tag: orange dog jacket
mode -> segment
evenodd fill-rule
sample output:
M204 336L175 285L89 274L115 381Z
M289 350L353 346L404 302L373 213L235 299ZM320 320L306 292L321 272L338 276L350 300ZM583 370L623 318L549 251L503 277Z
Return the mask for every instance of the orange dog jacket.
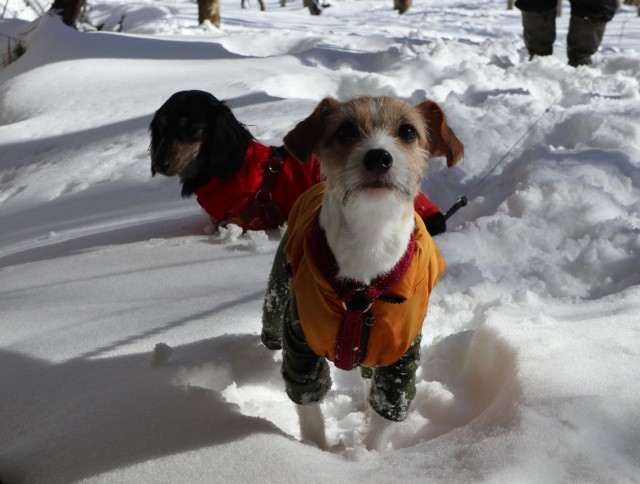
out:
M420 334L426 314L430 294L445 267L445 263L435 243L428 233L420 216L416 212L414 235L415 247L413 256L401 279L386 290L380 299L374 301L370 310L374 321L370 329L366 353L359 365L366 367L387 366L399 360ZM346 310L343 302L324 276L312 254L310 237L312 226L322 205L326 184L322 182L305 191L293 207L289 216L288 239L285 250L292 272L290 287L294 293L304 335L308 345L316 354L334 361L336 356L336 344Z

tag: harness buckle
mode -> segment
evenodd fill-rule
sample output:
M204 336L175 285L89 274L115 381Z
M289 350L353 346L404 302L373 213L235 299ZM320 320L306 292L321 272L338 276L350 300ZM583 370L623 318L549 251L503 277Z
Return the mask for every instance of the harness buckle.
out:
M369 302L362 293L355 293L349 302L341 301L344 309L348 311L352 311L364 313L370 310L374 302Z
M276 174L281 170L283 164L283 160L279 158L274 156L270 160L268 164L268 169L271 173Z
M271 192L265 190L261 188L262 189L259 189L255 196L255 199L264 204L272 200L272 196Z

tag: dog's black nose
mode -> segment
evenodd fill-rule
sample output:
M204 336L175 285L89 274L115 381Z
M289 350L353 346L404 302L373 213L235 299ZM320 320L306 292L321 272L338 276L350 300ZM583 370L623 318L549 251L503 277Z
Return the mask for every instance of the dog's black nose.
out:
M170 164L169 160L165 158L160 156L156 156L153 160L152 164L153 170L155 170L157 173L164 174L169 170Z
M386 173L391 167L393 163L393 157L389 152L383 149L372 149L366 153L363 160L365 168L370 172L378 176Z
M153 169L157 171L159 173L164 173L169 167L169 163L165 160L161 158L162 159L154 159L153 162Z

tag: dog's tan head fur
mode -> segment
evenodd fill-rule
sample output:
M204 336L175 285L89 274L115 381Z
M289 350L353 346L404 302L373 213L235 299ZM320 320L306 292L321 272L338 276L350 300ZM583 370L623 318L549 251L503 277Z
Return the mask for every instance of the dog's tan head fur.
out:
M352 195L362 192L372 193L386 191L394 192L402 201L413 202L426 171L428 160L438 156L445 156L449 167L454 166L463 156L463 146L448 125L444 114L437 104L428 100L416 106L393 97L370 97L366 96L353 99L342 103L330 97L321 101L310 116L298 124L284 139L285 146L293 156L306 163L313 154L320 160L323 173L327 180L328 187L343 204L347 203ZM371 156L384 156L383 165L390 165L384 169L371 168ZM388 154L381 155L382 150Z

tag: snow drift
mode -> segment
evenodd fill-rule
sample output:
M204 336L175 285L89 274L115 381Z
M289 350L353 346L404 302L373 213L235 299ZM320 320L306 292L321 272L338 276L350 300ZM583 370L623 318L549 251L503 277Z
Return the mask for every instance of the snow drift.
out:
M241 11L235 2L223 2L222 30L195 27L195 6L188 2L103 2L90 4L89 18L109 31L123 18L124 33L77 33L47 15L35 23L1 20L0 32L21 38L28 49L22 58L0 71L0 376L0 478L3 482L138 481L226 482L415 481L503 481L514 482L637 481L640 470L640 358L640 55L637 50L640 28L631 8L625 6L611 23L592 68L569 68L563 51L568 11L560 20L555 56L525 61L518 11L506 12L502 1L420 3L401 17L391 13L387 1L339 1L315 19L298 5ZM279 354L268 351L259 343L260 311L268 270L281 233L204 233L209 221L193 200L181 200L176 179L150 178L147 129L153 112L176 90L203 89L225 99L262 142L274 144L325 95L392 94L417 102L428 96L442 105L468 156L449 172L442 161L434 162L422 188L445 210L463 193L471 202L448 222L448 231L436 240L449 265L433 295L425 325L417 396L408 419L396 427L387 452L367 452L360 443L367 422L361 384L356 374L334 371L334 387L323 404L333 451L325 452L298 442L297 422L279 375ZM494 171L490 170L523 134L523 139Z

